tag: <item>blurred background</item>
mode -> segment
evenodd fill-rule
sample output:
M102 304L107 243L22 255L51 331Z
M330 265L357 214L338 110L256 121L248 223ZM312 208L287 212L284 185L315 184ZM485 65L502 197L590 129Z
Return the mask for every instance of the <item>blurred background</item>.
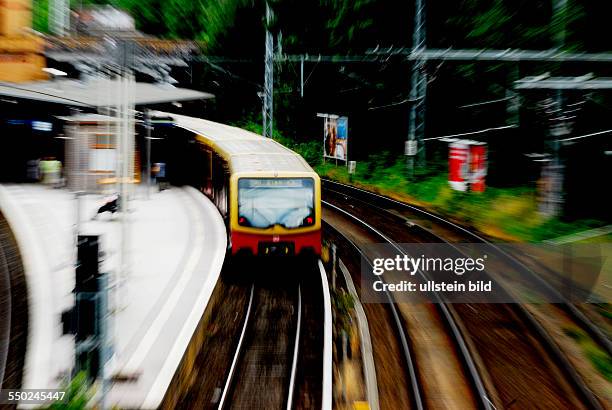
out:
M145 317L156 300L141 289L155 282L156 292L165 289L172 263L181 264L180 249L166 246L164 239L209 252L214 246L198 246L204 229L184 192L166 187L178 175L188 182L196 179L201 157L184 157L168 149L170 140L189 146L191 135L179 134L168 113L177 113L238 126L275 139L299 153L322 177L350 184L425 208L492 241L551 243L612 242L610 179L612 168L612 45L606 2L574 0L460 0L439 2L375 0L106 0L1 0L0 7L0 198L11 212L34 227L25 243L41 249L23 259L40 261L39 278L53 278L57 294L53 311L35 310L54 319L55 343L37 342L56 361L45 370L56 381L69 379L74 347L68 327L75 292L86 275L74 270L79 251L89 253L92 272L98 270L98 234L107 236L100 244L112 283L94 283L95 291L116 292L112 314L121 317L124 301ZM565 381L537 369L555 366L541 360L539 347L523 334L532 329L514 307L464 305L458 307L480 348L511 395L495 402L511 408L526 390L528 397L514 407L533 403L542 397L525 375L533 370L537 381L560 381L561 389L547 391L551 403L565 403ZM240 329L235 318L249 298L249 286L229 273L218 281L213 314L204 317L183 360L188 363L173 379L182 396L169 394L162 406L216 404L221 394L215 380L206 377L212 358L225 366L230 360L217 354ZM29 383L21 382L28 328L28 289L14 232L24 228L0 213L0 261L5 268L0 286L0 341L11 340L0 347L0 380L13 387L36 384L37 371L25 372ZM560 340L595 384L604 404L609 403L612 360L579 328L587 321L564 306L542 305L532 309L556 341ZM348 296L349 281L335 289L336 247L353 272L360 272L359 259L338 236L324 243L326 268L334 273L332 298L338 319L334 325L335 361L349 363L347 346L358 345L354 295ZM449 360L460 359L429 342L427 325L439 321L439 335L448 331L436 307L421 303L424 317L403 305L405 323L424 332L419 342L424 356L438 362L438 380L448 380ZM388 323L373 329L374 337L398 372L379 371L386 395L394 396L395 376L408 374L389 343L396 338ZM595 333L609 350L610 310L606 299L588 308L606 333ZM152 382L132 369L99 378L129 392L136 380ZM428 241L403 228L416 226L408 219L387 224L396 242ZM144 330L142 362L150 365L167 356ZM82 408L92 399L83 375L76 374L70 396ZM117 352L126 347L140 319L124 314ZM108 336L97 328L94 308L80 324L101 340ZM135 287L138 299L120 298L117 284ZM371 317L390 317L384 307L373 304L365 307ZM78 233L95 230L89 245L78 247ZM374 216L372 203L355 207L363 219ZM286 285L273 278L272 306ZM267 322L270 335L277 332L278 325L273 318ZM105 363L113 354L106 346L99 359ZM339 192L335 201L346 206L348 194ZM520 364L516 345L531 359ZM293 309L288 297L283 305L289 318ZM425 234L437 222L423 221ZM158 375L160 368L148 368L142 373ZM159 194L151 201L151 188L155 183ZM131 252L126 243L150 253ZM436 382L431 382L432 397L438 397ZM211 384L206 392L193 380ZM464 231L452 241L467 241ZM183 200L188 211L176 212ZM462 392L449 382L447 391ZM140 254L133 268L127 261ZM170 324L183 323L172 315ZM144 359L150 350L158 356ZM107 384L96 393L105 395Z

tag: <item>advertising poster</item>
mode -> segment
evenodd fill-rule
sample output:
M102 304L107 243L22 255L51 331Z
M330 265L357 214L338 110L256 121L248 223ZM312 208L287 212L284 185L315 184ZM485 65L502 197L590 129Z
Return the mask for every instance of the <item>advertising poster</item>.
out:
M334 159L345 161L347 160L348 126L348 117L339 117L330 115L325 117L324 118L324 157Z
M467 191L468 189L474 192L485 192L485 182L487 171L487 143L468 140L454 140L449 145L449 174L448 178L451 188L458 191Z

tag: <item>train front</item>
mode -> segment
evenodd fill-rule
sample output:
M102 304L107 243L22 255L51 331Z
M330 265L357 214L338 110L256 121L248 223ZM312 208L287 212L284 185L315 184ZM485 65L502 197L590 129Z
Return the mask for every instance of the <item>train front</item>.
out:
M321 211L320 180L317 173L303 173L269 174L233 174L230 183L231 187L230 228L232 255L288 256L295 255L321 255Z

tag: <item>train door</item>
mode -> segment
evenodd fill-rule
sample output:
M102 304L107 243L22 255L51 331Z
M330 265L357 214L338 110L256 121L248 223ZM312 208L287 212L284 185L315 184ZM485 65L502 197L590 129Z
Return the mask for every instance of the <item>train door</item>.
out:
M212 163L212 199L215 204L224 218L225 220L227 218L229 209L229 171L226 163L219 155L212 153L213 160Z
M212 176L213 166L213 152L208 148L204 148L204 163L203 176L204 178L202 190L207 197L212 197L213 187L213 180Z

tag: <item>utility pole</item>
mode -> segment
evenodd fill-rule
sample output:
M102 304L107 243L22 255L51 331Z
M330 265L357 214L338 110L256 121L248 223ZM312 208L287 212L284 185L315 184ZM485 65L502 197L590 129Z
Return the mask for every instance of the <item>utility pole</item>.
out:
M506 104L506 125L518 125L520 122L520 110L521 102L519 93L512 89L514 84L520 79L520 73L519 62L509 65L507 74L509 86L507 87L505 92Z
M70 25L70 8L68 0L49 0L48 21L48 25L51 32L58 36L63 36L67 35Z
M120 280L124 286L130 270L129 241L129 205L134 166L134 114L133 97L134 79L129 58L130 60L134 51L131 43L123 41L120 45L122 49L123 61L120 67L120 85L122 89L121 98L122 102L121 119L121 146L120 193L120 207L122 222L121 275Z
M273 19L273 12L268 2L266 2L266 21L265 44L265 63L264 80L263 103L263 136L265 137L272 138L273 134L273 86L274 42L273 35L270 29Z
M300 59L300 97L303 98L304 94L304 56L302 55Z
M560 145L559 140L566 138L570 132L563 113L563 103L564 97L561 90L555 90L552 105L552 111L553 115L549 116L548 148L551 153L551 160L547 167L549 185L548 196L545 202L544 213L549 216L556 216L561 213L563 204L564 165L560 155ZM566 34L567 0L553 0L553 30L555 30L553 41L557 49L561 50L565 46Z
M425 105L427 86L426 61L420 58L415 60L412 67L410 96L411 104L409 118L409 126L408 137L405 147L405 154L407 158L407 170L409 178L413 176L415 165L415 156L417 166L421 167L425 165L425 149L424 144L425 122ZM425 0L416 0L415 5L415 12L413 36L413 45L412 52L417 53L425 51L426 43Z
M145 107L144 112L146 132L146 156L147 160L146 169L146 197L147 201L150 197L151 181L151 141L152 137L151 135L152 127L150 110Z
M130 257L129 253L130 235L129 205L133 181L134 169L134 83L135 83L133 70L134 54L136 50L135 45L129 40L117 40L113 48L116 60L112 64L113 69L116 70L117 104L116 112L117 134L117 156L116 169L119 210L121 214L121 244L119 258L119 268L114 281L116 289L116 305L123 309L127 303L127 288L126 283L128 279L130 268Z

